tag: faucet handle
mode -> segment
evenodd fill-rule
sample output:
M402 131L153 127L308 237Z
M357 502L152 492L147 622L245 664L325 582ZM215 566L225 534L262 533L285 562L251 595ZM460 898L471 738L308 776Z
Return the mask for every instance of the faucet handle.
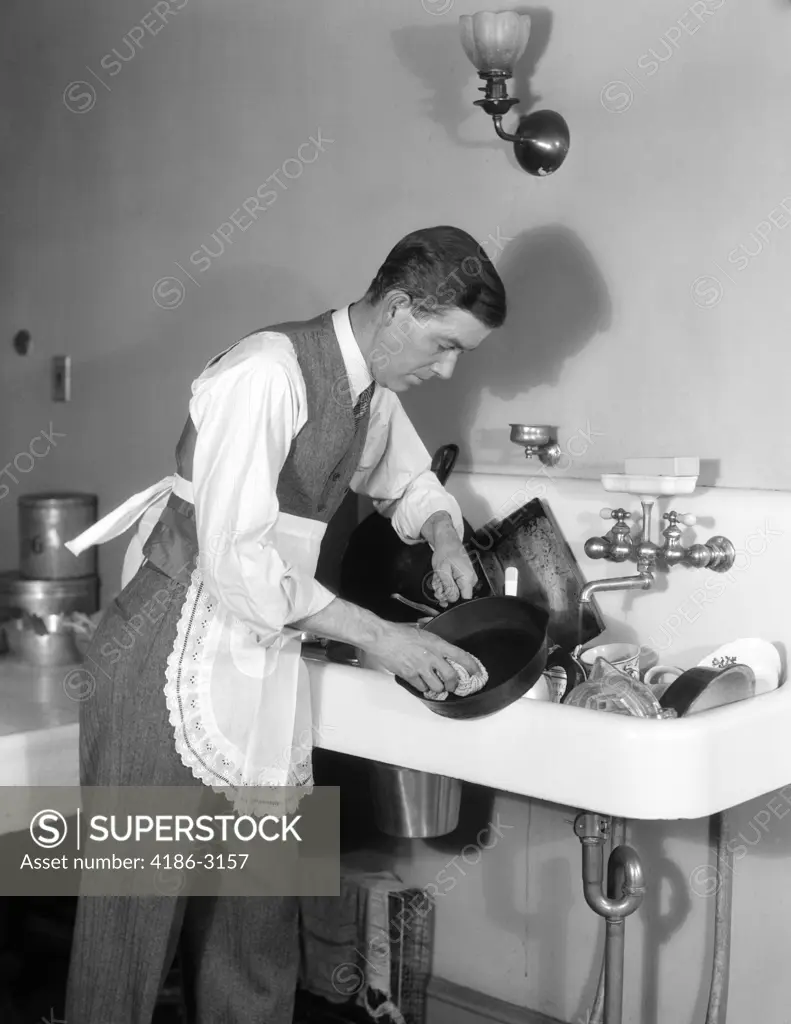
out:
M671 526L676 526L679 522L685 526L694 526L697 522L697 517L691 514L684 514L669 510L663 517L663 519L667 520Z
M584 548L586 555L593 559L608 558L611 551L611 543L607 538L597 537L588 539L585 543Z
M614 510L610 508L602 508L600 511L600 517L605 520L616 519L619 523L623 523L627 519L631 518L631 513L627 512L622 508Z

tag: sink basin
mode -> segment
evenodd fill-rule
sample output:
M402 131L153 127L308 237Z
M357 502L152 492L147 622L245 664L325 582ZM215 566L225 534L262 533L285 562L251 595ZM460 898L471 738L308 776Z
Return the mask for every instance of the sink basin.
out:
M565 806L633 819L693 819L713 814L791 783L791 685L761 696L678 720L638 719L523 698L492 717L474 721L447 720L434 714L384 672L307 660L311 683L317 747L455 778Z

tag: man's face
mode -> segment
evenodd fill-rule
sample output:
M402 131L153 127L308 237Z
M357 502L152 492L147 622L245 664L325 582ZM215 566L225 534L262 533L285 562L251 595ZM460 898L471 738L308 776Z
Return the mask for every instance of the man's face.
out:
M469 312L456 307L428 317L415 315L408 303L393 303L385 310L375 338L372 362L372 373L378 384L397 392L404 391L434 377L449 379L452 375L459 355L477 348L491 330Z

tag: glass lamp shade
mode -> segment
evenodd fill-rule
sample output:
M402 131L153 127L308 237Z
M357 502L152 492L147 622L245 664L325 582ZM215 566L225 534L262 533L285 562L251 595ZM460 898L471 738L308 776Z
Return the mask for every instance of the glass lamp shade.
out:
M525 51L529 37L531 20L529 15L522 15L509 11L500 13L490 12L479 12L473 15L461 16L459 20L462 46L469 59L480 73L499 71L510 75L515 64Z

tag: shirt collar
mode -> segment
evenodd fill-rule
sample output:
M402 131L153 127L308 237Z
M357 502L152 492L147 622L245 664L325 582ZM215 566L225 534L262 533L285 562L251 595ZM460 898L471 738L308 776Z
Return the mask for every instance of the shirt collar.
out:
M373 382L373 378L357 343L351 325L348 306L332 312L332 323L338 341L345 367L350 383L352 406L356 403L360 395Z

